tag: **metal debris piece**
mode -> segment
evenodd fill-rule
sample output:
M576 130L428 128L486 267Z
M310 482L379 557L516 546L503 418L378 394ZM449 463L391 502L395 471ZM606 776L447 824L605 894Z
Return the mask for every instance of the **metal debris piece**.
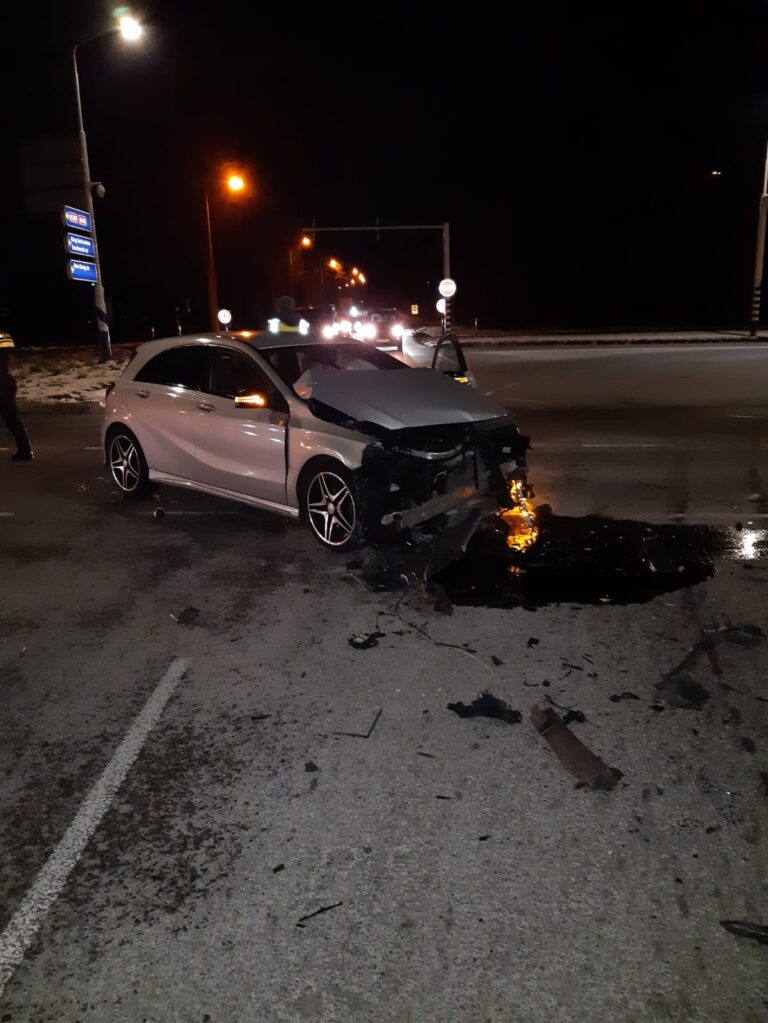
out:
M527 646L529 649L537 646L540 642L538 638L531 636L527 642Z
M491 655L491 660L494 666L500 666L504 664L503 660L495 655Z
M312 761L305 762L305 773L309 773L321 771L317 764Z
M306 922L307 921L317 916L339 907L344 903L341 901L334 904L327 905L320 908L312 913L302 916L297 922L295 926L303 928Z
M375 728L382 713L381 707L377 712L371 725L367 733L355 733L343 731L337 731L332 734L340 736L354 737L366 739L370 738Z
M285 864L281 863L274 867L272 872L275 874L282 872L285 868Z
M509 707L507 703L484 690L471 704L465 704L461 702L449 703L446 708L463 718L482 716L501 720L511 724L522 722L522 713Z
M270 713L260 713L251 715L251 720L255 722L268 719L272 716Z
M349 645L356 649L362 650L369 649L378 645L378 640L386 635L378 631L370 633L362 633L353 635L348 639Z
M768 926L749 921L729 920L721 920L720 925L735 936L750 938L762 944L768 944Z
M186 626L193 625L199 616L200 612L197 608L191 606L187 607L179 616L170 615L171 618L176 621L178 625Z
M623 776L622 772L615 768L608 767L601 759L594 754L569 730L560 717L551 707L543 710L535 705L531 711L531 720L535 728L547 741L565 768L581 782L594 790L605 791L611 790Z

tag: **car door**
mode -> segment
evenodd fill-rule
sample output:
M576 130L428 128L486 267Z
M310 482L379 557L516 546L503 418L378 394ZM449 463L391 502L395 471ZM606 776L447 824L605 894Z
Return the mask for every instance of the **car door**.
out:
M249 354L222 346L210 346L210 378L198 404L196 452L199 480L208 485L232 492L284 505L286 501L286 435L289 406L273 381Z
M131 410L131 423L142 447L150 469L186 479L195 479L197 464L195 456L195 427L201 388L208 375L208 353L203 345L179 345L162 351L147 361L138 371L126 389L126 397Z
M434 350L431 368L460 382L474 384L474 378L468 370L463 350L455 334L448 333L441 336Z

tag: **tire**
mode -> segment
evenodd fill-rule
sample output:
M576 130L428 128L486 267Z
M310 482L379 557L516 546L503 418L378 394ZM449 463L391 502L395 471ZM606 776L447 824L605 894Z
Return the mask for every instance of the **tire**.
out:
M147 463L138 441L131 431L123 427L117 427L109 432L106 442L106 457L107 467L114 482L126 498L133 499L144 497L153 492L154 486L150 481Z
M313 462L304 475L302 482L300 504L302 515L314 537L327 549L337 551L349 551L361 540L363 524L361 492L355 474L334 459L324 458Z

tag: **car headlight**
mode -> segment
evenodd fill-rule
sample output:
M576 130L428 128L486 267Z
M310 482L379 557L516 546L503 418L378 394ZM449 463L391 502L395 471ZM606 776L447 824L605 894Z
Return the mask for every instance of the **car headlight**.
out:
M310 323L305 319L300 319L298 327L300 334L305 336L309 334L310 328Z
M348 320L342 320L339 325L340 327L340 332L343 334L348 334L351 332L352 326L351 322Z
M327 339L332 339L334 336L334 328L330 325L325 325L322 330L322 336Z
M364 325L363 330L363 334L366 339L371 340L375 340L377 336L377 330L375 325L371 323Z
M395 323L391 329L391 334L393 338L398 339L402 337L403 333L403 327L400 323Z

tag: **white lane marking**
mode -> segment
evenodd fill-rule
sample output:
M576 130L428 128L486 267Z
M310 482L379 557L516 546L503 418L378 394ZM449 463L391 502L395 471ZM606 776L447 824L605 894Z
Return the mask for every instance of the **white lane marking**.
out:
M102 447L100 445L96 446L86 446L82 449L84 450L89 451L101 451Z
M730 418L748 419L759 420L764 420L768 419L767 416L744 414L731 414Z
M675 445L664 443L654 443L629 442L625 443L582 443L581 448L610 449L624 449L647 448L670 448Z
M34 883L0 937L0 996L22 960L50 908L57 898L90 839L109 808L119 788L139 754L149 734L188 668L189 662L184 659L175 659L135 719L130 729L100 776L87 795L71 824L38 875Z

